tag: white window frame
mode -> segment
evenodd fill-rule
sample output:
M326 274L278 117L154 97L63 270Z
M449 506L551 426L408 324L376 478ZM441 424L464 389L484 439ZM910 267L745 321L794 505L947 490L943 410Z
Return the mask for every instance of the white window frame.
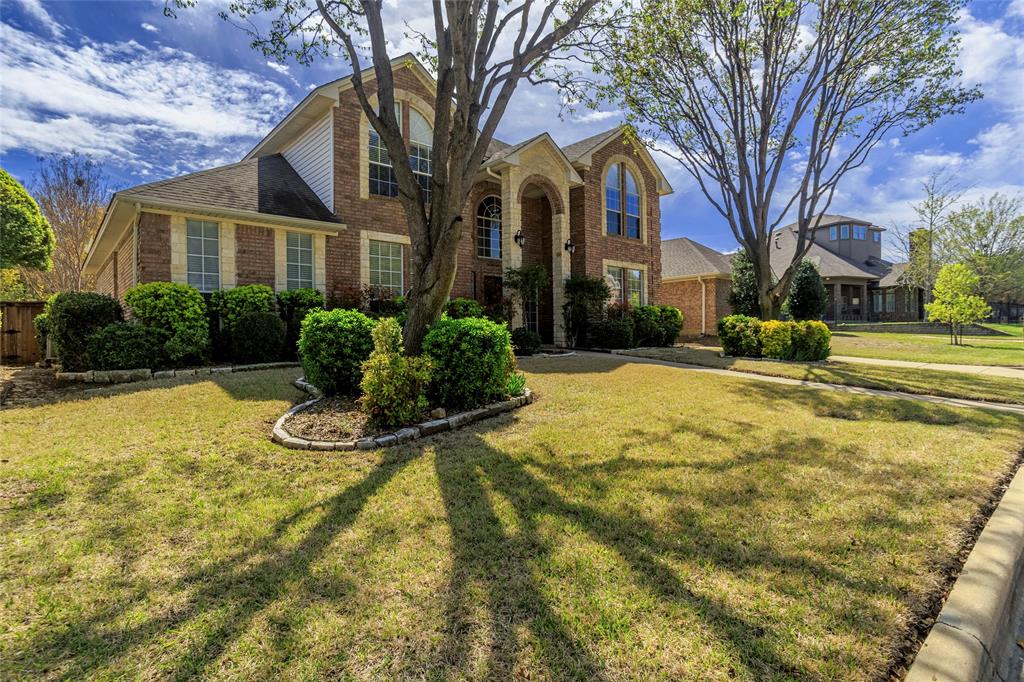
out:
M220 226L219 222L190 218L186 218L186 283L207 294L220 289L222 280L221 276L220 241ZM216 262L216 272L207 271L207 266L209 258L214 258ZM198 271L192 267L192 258L199 258L202 265ZM216 286L208 286L208 277L216 277ZM214 238L209 236L207 230L212 226L215 234ZM193 252L192 247L198 242L200 252ZM190 234L197 226L200 231L199 235ZM198 287L196 281L201 283ZM212 247L212 253L208 252Z
M312 234L293 232L286 232L286 289L314 288L315 280L315 269L314 240ZM309 266L309 279L301 276L301 268ZM308 264L302 262L301 254L308 251L309 257ZM290 271L293 266L298 269L299 275L293 278ZM307 238L309 242L308 248L300 243ZM300 257L297 261L292 260L293 252ZM293 238L299 242L293 245Z
M881 231L875 230L871 230L872 236L872 241L875 243L881 243Z
M370 196L378 196L392 198L397 197L398 191L397 178L394 177L394 169L393 162L379 134L370 124L368 134L368 159L367 180L368 192ZM379 179L375 181L372 176L372 170L374 166L390 169L392 181L388 182ZM394 187L394 194L388 193L374 192L373 187L373 182L381 183ZM395 112L400 131L402 128L402 102L395 102ZM378 161L373 161L373 151L376 147ZM387 157L386 162L380 159Z
M409 111L410 120L409 145L409 153L410 165L423 192L425 203L431 203L432 153L432 132L429 120L415 108L410 106ZM414 123L413 116L418 116L426 127L426 131L422 133L430 138L425 140L418 139L417 127Z
M838 233L837 226L833 225L834 226L830 226L829 231L830 241L836 241L838 238Z
M476 215L476 253L477 257L495 260L502 260L502 248L503 230L501 197L496 195L487 195L481 199L477 206ZM496 219L498 224L497 237L497 256L493 255L493 249L487 251L486 253L482 251L483 246L482 242L486 233L488 243L493 243L492 237L493 223ZM492 199L496 201L497 211L497 216L483 214L482 210L485 203ZM496 203L491 203L492 207Z
M853 228L853 240L864 241L867 239L867 228L864 226L858 226L854 225Z
M646 293L645 271L643 269L621 265L605 265L605 276L613 282L613 298L612 303L622 304L627 303L632 307L645 305ZM631 300L632 291L630 287L634 274L639 275L636 281L640 284L636 303ZM617 271L617 275L612 272Z
M403 243L370 239L368 245L369 270L368 268L369 286L378 289L389 289L395 296L404 294L404 247ZM398 268L399 282L397 286L392 282L385 284L379 283L380 275L385 272L389 274L389 279L393 279L394 269L383 270L380 266L382 257L393 263L395 259L393 249L398 248ZM385 256L379 253L380 246L388 246L389 254ZM378 251L377 257L378 267L374 268L374 256L373 251L376 244ZM374 281L376 274L378 281Z
M845 224L840 226L840 238L843 240L848 240L850 237L850 226Z

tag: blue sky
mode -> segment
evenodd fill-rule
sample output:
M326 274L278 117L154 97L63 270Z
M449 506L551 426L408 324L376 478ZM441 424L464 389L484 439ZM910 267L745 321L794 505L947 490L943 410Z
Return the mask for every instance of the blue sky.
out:
M41 155L81 150L102 162L118 188L239 160L310 88L346 74L344 61L321 62L309 67L275 64L249 48L247 35L215 16L228 0L211 0L172 19L163 16L164 2L45 2L41 0L0 0L0 164L24 182L32 177ZM923 181L934 170L953 174L968 190L965 200L990 192L1024 193L1024 0L991 0L969 4L957 22L963 37L961 60L965 83L981 85L986 95L962 116L948 118L910 137L887 139L858 171L845 178L831 210L866 218L885 226L909 221ZM619 112L608 110L560 119L557 93L552 87L520 85L497 136L513 143L547 129L561 145L612 127L623 119ZM666 156L658 159L677 192L662 200L662 238L687 236L724 251L736 248L731 231L687 176ZM395 53L411 48L401 21L427 28L429 5L403 2L399 18L396 0L390 1Z

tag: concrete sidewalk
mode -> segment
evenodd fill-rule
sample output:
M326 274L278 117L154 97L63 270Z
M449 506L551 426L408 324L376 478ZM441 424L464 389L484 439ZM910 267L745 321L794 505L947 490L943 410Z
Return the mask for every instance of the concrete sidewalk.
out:
M981 375L1024 379L1024 369L1001 366L953 364L947 363L931 363L912 361L872 358L838 355L831 355L828 359L842 362L898 367L947 371Z
M577 351L577 355L587 357L596 357L615 358L629 362L653 364L713 374L726 377L744 379L845 393L892 398L922 402L951 407L962 407L979 408L1016 414L1024 416L1024 405L1009 404L917 394L807 381L795 379L749 373L728 369L722 369L684 363L672 362L617 353L609 354L587 351Z

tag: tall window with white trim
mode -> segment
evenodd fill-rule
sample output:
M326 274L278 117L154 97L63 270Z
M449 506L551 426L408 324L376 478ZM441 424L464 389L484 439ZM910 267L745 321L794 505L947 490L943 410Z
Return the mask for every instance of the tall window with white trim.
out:
M286 258L287 280L286 285L288 289L313 288L313 244L312 235L307 234L288 232L286 240Z
M431 203L431 188L430 184L432 172L432 128L423 115L411 106L409 110L410 120L410 135L409 154L410 164L418 182L424 194L425 203Z
M391 158L382 140L376 130L371 126L369 130L369 142L368 146L369 158L369 194L374 195L394 197L398 195L398 187ZM401 104L396 102L395 112L401 130L402 118Z
M501 210L501 199L496 196L488 196L483 199L478 206L476 223L477 233L477 257L501 259L502 255L501 243L502 235Z
M605 187L606 233L613 235L621 235L636 239L641 239L640 195L637 181L632 171L623 163L617 163L610 167L606 178Z
M186 220L186 239L187 243L186 274L188 284L198 289L202 292L212 292L220 289L219 226L218 222L190 219Z
M393 295L402 295L404 290L403 273L403 249L402 244L390 242L371 240L369 244L369 282L370 286L378 289L390 291Z

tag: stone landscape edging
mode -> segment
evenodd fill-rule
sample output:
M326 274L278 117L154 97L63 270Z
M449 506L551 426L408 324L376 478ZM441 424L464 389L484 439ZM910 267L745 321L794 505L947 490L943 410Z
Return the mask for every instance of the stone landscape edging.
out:
M229 366L163 370L154 371L149 369L113 370L102 371L98 370L92 370L84 372L55 372L55 378L60 381L105 384L116 383L123 383L180 377L187 377L201 375L220 374L271 369L300 367L300 362L271 362Z
M336 451L369 450L397 445L435 434L456 429L485 418L508 412L535 401L535 394L526 387L523 395L490 404L473 410L457 413L444 418L434 419L375 436L346 441L330 441L306 439L290 434L284 426L285 421L291 416L309 407L323 398L321 392L302 377L294 382L295 387L314 397L291 408L277 420L272 431L272 440L287 448L299 450Z
M996 680L1008 682L1017 657L1016 630L1024 608L1024 480L1024 465L1017 471L974 545L943 607L908 672L904 682L960 681L973 682Z

